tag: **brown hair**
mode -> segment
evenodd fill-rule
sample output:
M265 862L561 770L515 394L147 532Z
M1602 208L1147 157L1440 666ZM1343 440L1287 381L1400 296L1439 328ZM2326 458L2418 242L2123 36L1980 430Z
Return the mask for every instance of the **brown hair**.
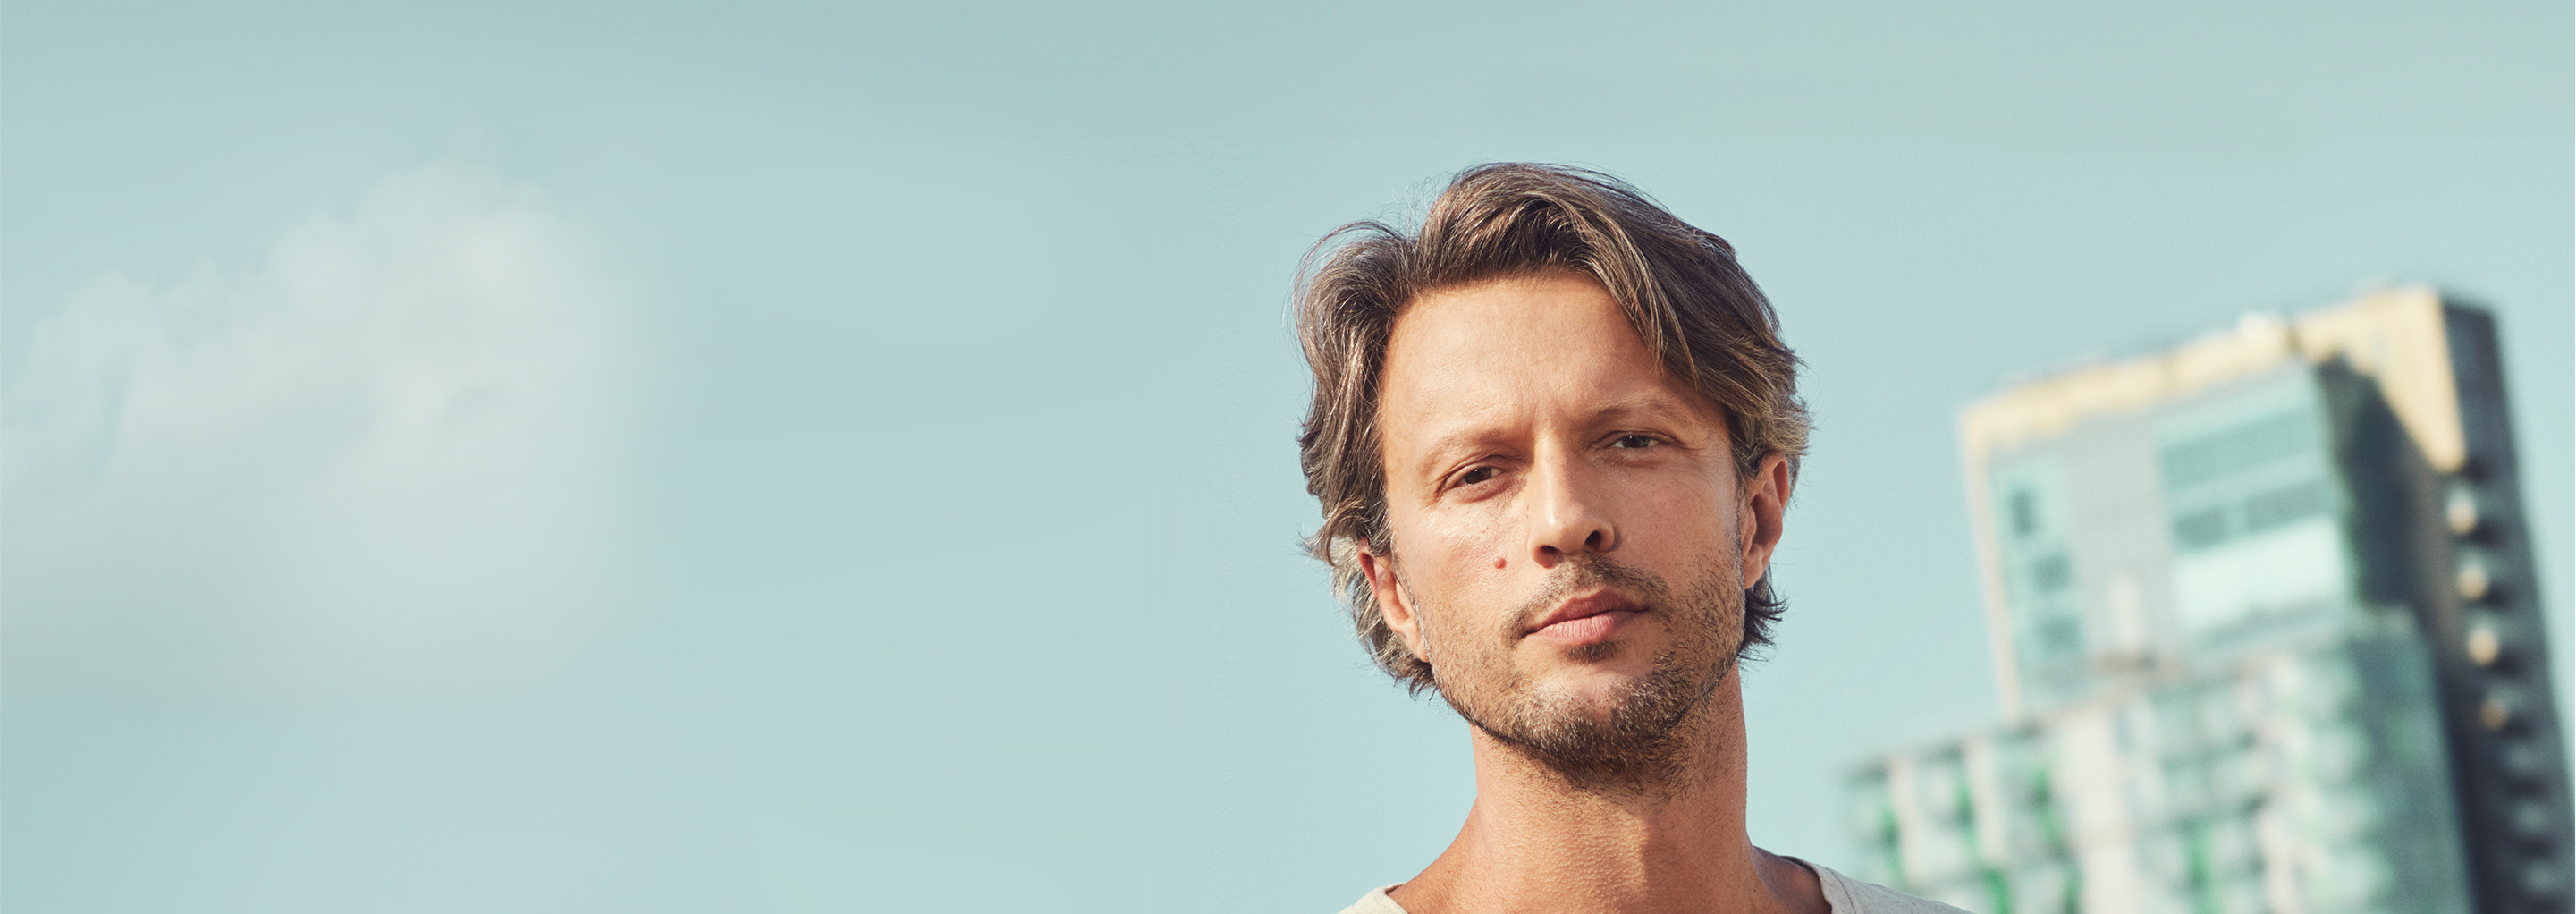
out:
M1779 339L1777 316L1722 238L1687 224L1626 183L1600 172L1561 166L1503 162L1470 168L1454 177L1411 235L1373 220L1344 225L1315 244L1301 273L1296 308L1299 335L1314 377L1312 400L1298 443L1309 492L1319 499L1325 519L1308 548L1332 567L1334 585L1377 664L1415 692L1431 684L1430 666L1411 654L1390 629L1358 565L1360 550L1390 556L1377 400L1387 346L1401 310L1426 291L1558 269L1574 271L1598 281L1620 305L1634 329L1669 373L1724 410L1739 474L1749 477L1770 453L1784 456L1793 481L1810 426L1795 387L1798 359ZM1745 590L1743 652L1770 643L1769 626L1782 609L1766 574Z

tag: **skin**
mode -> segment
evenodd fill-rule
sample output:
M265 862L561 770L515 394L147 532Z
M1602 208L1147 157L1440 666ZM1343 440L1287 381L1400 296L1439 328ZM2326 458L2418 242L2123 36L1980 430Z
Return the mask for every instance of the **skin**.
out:
M1812 871L1752 845L1745 830L1746 741L1733 653L1741 637L1740 583L1760 578L1781 535L1789 472L1778 454L1739 478L1722 410L1667 375L1600 284L1579 274L1560 272L1483 282L1426 294L1409 303L1391 334L1380 404L1392 554L1363 553L1361 566L1393 630L1432 667L1443 692L1466 713L1543 707L1561 719L1599 724L1636 695L1660 658L1686 671L1695 697L1662 744L1670 763L1629 781L1578 778L1526 747L1471 725L1478 795L1458 838L1427 868L1392 894L1412 914L1473 911L1738 912L1821 914L1829 910ZM1580 573L1593 560L1656 576L1676 593L1708 581L1730 588L1721 636L1679 630L1694 615L1671 605L1646 605L1581 644L1528 630L1544 607L1586 598L1644 602L1640 594Z

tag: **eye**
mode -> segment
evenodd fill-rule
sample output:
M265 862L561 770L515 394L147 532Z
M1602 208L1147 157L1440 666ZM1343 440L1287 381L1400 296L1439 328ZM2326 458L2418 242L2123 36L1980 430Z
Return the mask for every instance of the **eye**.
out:
M1611 446L1615 448L1636 449L1647 449L1661 442L1651 436L1642 434L1625 434L1611 441Z
M1492 479L1498 472L1495 468L1488 466L1479 466L1470 469L1458 476L1456 485L1472 485Z

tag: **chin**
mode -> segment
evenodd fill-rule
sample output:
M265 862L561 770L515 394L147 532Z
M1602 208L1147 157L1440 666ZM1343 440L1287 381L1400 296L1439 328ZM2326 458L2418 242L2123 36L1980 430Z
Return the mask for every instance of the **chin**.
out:
M1568 671L1543 691L1555 694L1552 703L1589 719L1606 720L1620 708L1633 702L1648 680L1650 671L1601 668Z

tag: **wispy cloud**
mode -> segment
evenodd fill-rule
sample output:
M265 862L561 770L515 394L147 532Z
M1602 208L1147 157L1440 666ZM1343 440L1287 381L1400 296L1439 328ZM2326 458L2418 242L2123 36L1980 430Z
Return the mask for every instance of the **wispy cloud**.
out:
M171 284L108 276L88 284L34 330L0 400L0 685L13 699L60 693L259 697L481 689L543 675L600 623L615 554L627 315L581 226L530 189L468 166L438 165L389 177L347 215L318 215L278 237L263 262L240 269L202 268Z

